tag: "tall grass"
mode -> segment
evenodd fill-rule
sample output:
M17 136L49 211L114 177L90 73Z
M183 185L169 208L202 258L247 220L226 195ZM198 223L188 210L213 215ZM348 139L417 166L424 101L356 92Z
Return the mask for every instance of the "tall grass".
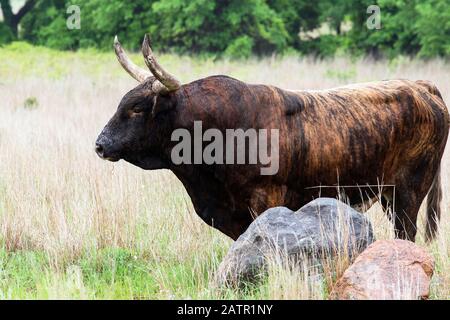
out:
M118 65L113 54L100 54L95 52L61 53L20 44L15 44L0 50L0 110L0 298L316 298L327 298L327 290L321 285L311 287L303 271L273 267L266 282L244 291L228 290L218 292L209 285L212 276L232 241L203 223L193 210L190 200L181 183L168 171L144 171L124 162L110 163L99 160L92 148L99 132L114 112L122 96L136 84ZM226 74L253 83L264 83L292 89L321 89L349 83L394 78L425 79L433 81L441 91L446 101L450 106L450 65L440 59L427 62L402 58L391 62L340 58L322 61L295 57L252 59L244 62L199 60L193 58L165 55L160 58L163 65L186 82L209 75ZM436 272L432 286L432 298L449 298L450 287L449 234L450 230L448 186L450 171L447 151L443 164L444 201L440 233L436 241L426 246L423 240L423 209L418 239L433 255L436 261ZM375 205L369 212L378 239L393 238L392 227L379 206ZM133 55L134 60L142 65L141 55Z

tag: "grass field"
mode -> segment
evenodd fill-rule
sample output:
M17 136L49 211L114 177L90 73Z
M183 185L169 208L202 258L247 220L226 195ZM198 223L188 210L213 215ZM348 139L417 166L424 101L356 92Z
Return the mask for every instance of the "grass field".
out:
M218 292L209 284L216 270L232 241L203 223L193 210L190 200L180 182L168 171L144 171L123 162L113 164L100 160L92 149L96 137L115 110L121 97L136 84L119 66L113 53L100 53L93 51L63 53L16 43L0 50L0 154L0 299L67 298L100 299L271 298L275 299L306 298L327 299L329 282L311 285L302 270L285 270L276 265L272 266L269 276L262 284L239 291L229 289ZM389 62L341 58L325 61L294 57L255 59L243 62L217 61L165 55L159 59L166 68L186 82L209 75L226 74L253 83L266 83L292 89L322 89L348 83L393 78L426 79L435 82L450 106L450 65L441 60L421 61L402 58ZM435 242L425 246L423 239L423 209L420 218L418 244L426 247L436 260L431 299L450 299L450 239L449 156L447 151L443 165L444 200L440 234ZM393 238L392 227L377 204L367 213L373 221L377 239ZM141 55L133 55L134 60L142 65Z

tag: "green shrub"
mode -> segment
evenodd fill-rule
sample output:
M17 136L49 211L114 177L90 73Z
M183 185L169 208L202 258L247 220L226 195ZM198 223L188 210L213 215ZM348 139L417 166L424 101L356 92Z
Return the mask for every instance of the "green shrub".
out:
M319 37L303 43L303 51L307 53L315 55L322 58L327 57L331 57L335 55L339 48L342 48L345 38L334 35L328 34L330 35L323 35Z
M448 1L442 0L429 0L421 3L417 4L416 9L419 15L415 25L421 47L419 53L420 56L429 58L435 56L450 56L450 5Z
M37 109L39 105L38 101L36 97L28 97L24 102L23 106L24 106L25 109L30 110Z
M241 36L233 41L226 49L225 52L225 56L232 58L243 59L248 58L251 56L254 43L253 39L247 36Z
M11 42L14 40L14 36L10 29L2 22L0 22L0 45L6 44Z
M36 6L21 20L19 38L37 45L66 50L92 47L103 50L111 50L113 36L118 35L125 47L135 50L140 49L144 33L150 32L156 50L213 57L247 58L250 54L257 55L284 54L290 47L302 53L326 57L342 52L350 53L355 56L366 55L394 58L399 55L418 55L425 58L450 55L450 2L446 0L376 0L381 12L381 29L369 30L366 23L371 13L367 13L368 6L375 3L371 0L320 0L313 2L306 0L215 0L139 0L133 1L111 0L80 0L76 2L81 11L81 30L69 30L66 25L68 6L74 3L68 0L36 0ZM14 38L11 28L0 22L0 44L11 42ZM12 0L1 0L5 13ZM300 37L299 34L313 34L309 37Z

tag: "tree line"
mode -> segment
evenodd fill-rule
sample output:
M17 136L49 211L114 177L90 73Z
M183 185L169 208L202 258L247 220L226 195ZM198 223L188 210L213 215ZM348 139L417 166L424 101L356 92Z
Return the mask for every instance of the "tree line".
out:
M80 11L79 28L69 28L67 23L71 13L67 9L75 2L63 0L16 0L0 0L3 20L0 24L0 45L19 39L35 44L63 50L73 50L92 47L104 50L111 48L113 36L117 34L127 47L138 49L145 32L151 33L156 49L184 54L201 54L242 58L280 53L295 52L326 57L342 52L358 55L368 54L377 57L394 57L401 54L416 55L426 58L439 56L450 57L450 2L446 0L377 0L329 0L224 0L136 0L132 1L112 0L76 0ZM13 5L20 6L14 12ZM367 9L376 5L373 11ZM375 28L368 24L375 22Z

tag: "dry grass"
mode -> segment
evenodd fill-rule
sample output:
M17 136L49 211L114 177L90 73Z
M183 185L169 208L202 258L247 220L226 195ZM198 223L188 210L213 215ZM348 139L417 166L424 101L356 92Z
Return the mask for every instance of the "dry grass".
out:
M31 52L14 55L0 48L0 58L9 65L0 67L0 222L0 238L7 258L0 258L0 268L7 268L9 253L38 252L43 253L45 264L41 274L35 274L36 286L30 285L31 294L22 294L19 287L14 290L9 288L15 280L11 278L0 280L0 290L3 297L104 298L117 296L89 292L86 284L88 277L77 265L82 257L105 248L122 248L131 252L148 264L161 267L150 270L156 287L143 297L158 298L213 298L218 296L208 288L208 279L231 243L229 239L202 223L193 210L189 198L180 182L168 171L143 171L123 162L113 164L100 160L93 151L93 144L99 132L113 113L122 95L136 84L121 70L112 54L94 57L95 61L88 61L85 54L57 54L50 63ZM199 61L185 57L163 56L162 63L185 82L212 74L227 74L249 82L274 84L286 88L307 89L321 89L348 83L393 78L425 79L433 81L441 91L450 106L450 65L442 61L423 62L400 59L393 63L360 60L353 62L345 58L323 61L293 58L254 60L243 63L224 61ZM436 260L437 266L432 288L432 298L448 299L450 295L450 270L449 251L450 241L449 156L447 151L443 165L444 200L440 235L436 241L427 247ZM223 297L290 298L326 298L322 287L312 290L303 273L274 270L265 285L257 291L243 294L229 293ZM392 238L392 227L377 204L369 213L378 239ZM39 104L34 108L24 106L25 100L34 96ZM421 218L418 243L423 246L423 223ZM177 264L185 267L178 273L172 272ZM54 70L59 70L59 75L54 76ZM136 298L131 289L130 297Z

